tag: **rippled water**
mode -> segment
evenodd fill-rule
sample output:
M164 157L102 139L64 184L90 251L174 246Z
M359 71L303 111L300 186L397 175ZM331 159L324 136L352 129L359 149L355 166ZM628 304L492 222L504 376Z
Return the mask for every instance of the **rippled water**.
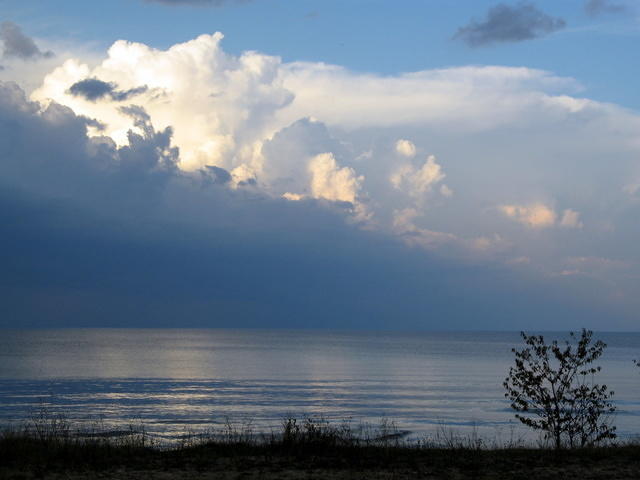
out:
M255 432L276 429L285 415L321 415L330 420L378 423L384 418L394 420L399 428L413 431L414 435L432 434L443 428L469 432L472 427L490 438L505 438L526 432L514 420L503 395L502 382L513 359L511 348L520 344L518 333L393 333L255 330L170 330L87 329L71 330L0 331L0 424L20 423L43 406L79 422L101 422L113 429L142 422L147 431L162 438L175 438L189 429L197 431L221 425L227 417L237 424L251 422ZM640 334L596 334L609 345L603 358L601 379L615 390L618 412L614 421L624 437L640 433L640 373L631 361L640 353Z

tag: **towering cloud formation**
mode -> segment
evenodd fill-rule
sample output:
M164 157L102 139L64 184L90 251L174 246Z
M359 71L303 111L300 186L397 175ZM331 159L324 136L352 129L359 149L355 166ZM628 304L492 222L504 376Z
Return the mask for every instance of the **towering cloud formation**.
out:
M136 238L165 237L164 230L217 242L237 244L240 237L250 253L264 248L251 242L257 232L268 238L287 239L287 247L274 246L269 255L306 245L312 251L326 252L334 240L371 235L390 243L383 271L396 261L407 268L405 244L418 247L419 255L435 255L441 276L473 265L500 284L495 268L534 276L559 288L557 282L572 280L571 288L603 304L613 303L623 311L635 308L637 284L628 279L640 258L632 238L638 207L636 192L640 120L634 113L572 95L580 88L576 81L525 68L463 67L388 76L355 73L337 66L299 62L289 63L254 51L232 56L221 48L222 34L212 34L163 50L125 41L115 42L102 62L92 69L80 59L70 60L51 72L27 103L13 86L3 89L5 116L21 128L2 137L4 157L2 182L22 191L76 203L97 218L127 218ZM599 258L583 285L584 275L558 275L558 267L577 257ZM364 243L344 241L346 264L366 265ZM259 278L229 265L222 281L242 285L247 274L254 289ZM248 253L255 265L290 265L280 255L273 261ZM410 286L394 308L416 293ZM451 284L468 292L459 277ZM285 271L278 280L292 288ZM607 268L622 261L629 269ZM179 267L181 275L201 275ZM150 217L148 229L138 219Z
M78 113L99 117L107 126L106 133L120 144L124 143L131 123L129 118L119 112L117 105L95 105L93 101L108 94L113 100L124 101L127 97L139 104L143 104L157 125L175 127L175 140L182 150L181 167L192 170L208 164L230 169L243 162L237 156L251 156L251 151L238 152L239 142L249 150L252 143L270 133L267 122L275 111L289 104L294 96L282 85L278 70L279 59L250 52L236 59L223 52L219 45L222 34L202 36L190 42L177 45L166 51L159 51L141 44L118 41L110 48L108 58L92 72L86 65L70 60L46 78L44 84L34 97L40 99L52 98L71 107Z

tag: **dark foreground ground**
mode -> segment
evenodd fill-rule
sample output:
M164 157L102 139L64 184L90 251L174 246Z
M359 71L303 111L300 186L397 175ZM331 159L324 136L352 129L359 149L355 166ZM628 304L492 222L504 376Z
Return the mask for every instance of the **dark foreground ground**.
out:
M489 449L466 447L435 448L400 445L345 445L328 443L324 440L297 442L280 440L263 444L222 441L182 446L167 450L147 446L138 442L74 441L19 435L5 435L0 440L0 479L9 479L268 479L535 479L640 479L640 446L623 446L555 452L550 450L517 448Z

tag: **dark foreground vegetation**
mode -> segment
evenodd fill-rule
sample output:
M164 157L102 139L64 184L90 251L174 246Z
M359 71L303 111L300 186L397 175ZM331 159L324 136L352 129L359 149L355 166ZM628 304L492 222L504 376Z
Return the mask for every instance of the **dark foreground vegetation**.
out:
M159 445L143 432L134 430L117 432L72 432L62 420L53 419L35 429L6 430L0 437L0 479L72 479L89 478L144 479L152 478L165 479L183 478L204 479L410 479L518 479L522 478L545 479L570 478L593 479L640 479L640 445L631 444L572 449L527 448L513 444L501 447L491 446L474 437L462 438L445 434L435 439L409 442L402 439L402 432L389 430L381 435L360 437L344 425L335 426L323 421L286 419L280 431L267 435L257 435L232 429L213 435L186 435L181 441L168 447Z

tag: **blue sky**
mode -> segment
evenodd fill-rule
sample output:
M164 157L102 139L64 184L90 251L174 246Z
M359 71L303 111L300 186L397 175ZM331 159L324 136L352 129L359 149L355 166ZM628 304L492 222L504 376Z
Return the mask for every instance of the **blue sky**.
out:
M576 0L524 2L447 1L226 1L136 0L103 2L2 0L0 4L0 179L2 258L2 300L10 313L0 320L0 326L172 326L415 329L542 329L587 327L610 330L637 330L640 286L640 122L636 44L640 36L640 3L621 0Z
M103 49L118 39L137 41L161 48L193 38L200 33L225 32L225 48L232 53L253 50L280 56L286 61L306 60L338 64L356 70L386 74L471 64L522 66L552 71L558 75L578 78L590 98L623 104L629 108L640 109L640 96L633 80L640 75L640 67L634 47L640 39L640 5L634 1L612 1L608 3L627 7L626 11L588 15L584 0L537 1L540 10L566 21L566 28L533 42L513 42L486 48L469 48L452 38L457 29L472 20L485 18L488 8L499 3L485 0L407 0L392 2L380 0L318 1L256 0L248 2L230 2L222 7L192 6L169 6L137 0L119 0L97 4L91 2L34 0L27 3L14 0L5 0L0 3L5 18L25 26L32 35L86 44L91 48Z

